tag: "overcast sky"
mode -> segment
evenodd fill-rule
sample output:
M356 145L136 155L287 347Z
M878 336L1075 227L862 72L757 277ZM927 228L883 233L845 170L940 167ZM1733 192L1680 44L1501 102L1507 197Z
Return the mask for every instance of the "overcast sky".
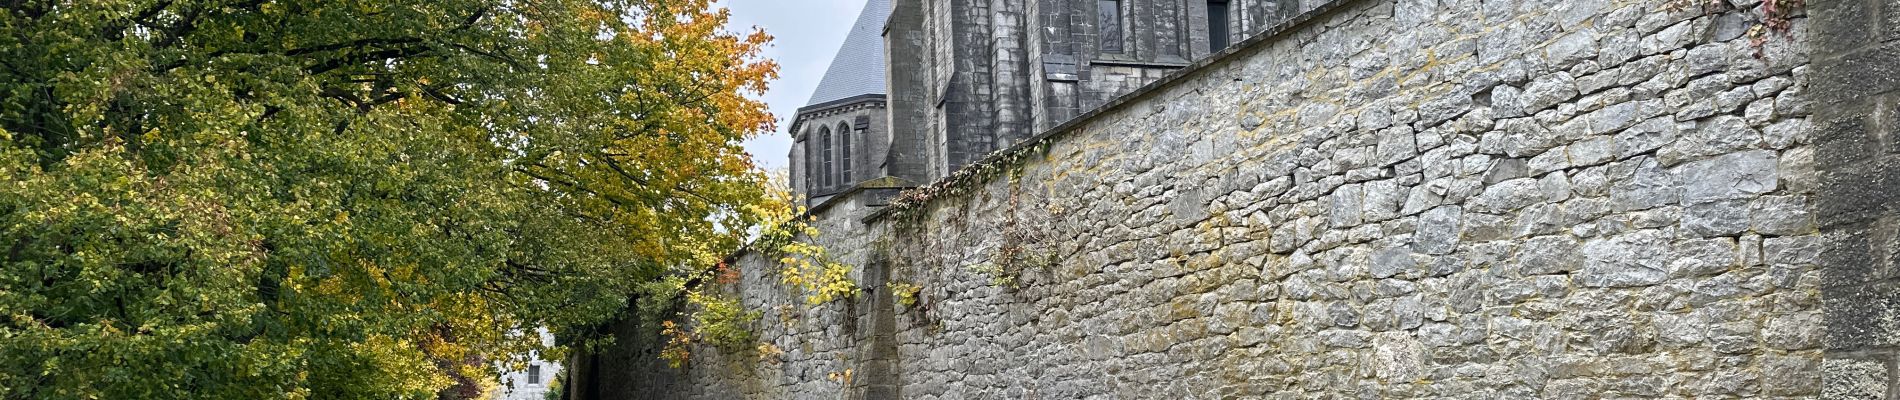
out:
M725 0L718 3L732 10L731 29L745 33L753 26L761 27L776 38L765 54L780 64L780 78L772 83L765 99L779 120L779 131L746 142L746 147L763 168L773 170L785 168L791 139L782 131L790 125L788 119L809 98L862 8L866 0Z

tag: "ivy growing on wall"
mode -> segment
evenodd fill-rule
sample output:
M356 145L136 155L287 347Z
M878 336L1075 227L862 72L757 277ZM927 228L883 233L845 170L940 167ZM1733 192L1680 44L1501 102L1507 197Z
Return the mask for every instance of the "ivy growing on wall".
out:
M930 185L909 189L901 192L893 199L886 212L904 221L914 221L922 216L918 211L936 199L966 195L974 188L1005 173L1015 173L1030 157L1046 154L1056 135L1051 134L1038 137L1021 145L995 152L978 162L965 167Z

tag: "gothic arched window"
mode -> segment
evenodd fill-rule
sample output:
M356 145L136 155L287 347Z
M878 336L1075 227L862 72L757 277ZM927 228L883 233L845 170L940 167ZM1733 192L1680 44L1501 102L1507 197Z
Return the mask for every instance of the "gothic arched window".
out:
M822 162L821 185L825 187L829 187L833 185L833 179L834 167L831 131L830 127L820 127L820 152L822 156Z
M852 131L847 123L841 122L838 127L838 131L840 135L840 184L850 185L853 181L853 163L854 154L852 150Z
M814 145L815 140L812 129L808 127L804 135L803 173L805 185L804 189L807 194L814 193L818 185L817 162L817 150Z

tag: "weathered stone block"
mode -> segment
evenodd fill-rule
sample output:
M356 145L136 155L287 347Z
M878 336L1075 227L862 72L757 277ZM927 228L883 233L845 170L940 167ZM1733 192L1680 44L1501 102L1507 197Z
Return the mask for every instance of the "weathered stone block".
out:
M1542 193L1538 181L1530 178L1519 178L1501 182L1488 187L1479 195L1471 199L1470 207L1473 211L1497 214L1518 210L1530 205L1546 202Z
M1524 241L1518 260L1518 273L1524 275L1537 275L1562 273L1576 270L1582 258L1578 252L1580 244L1577 240L1566 236L1558 235L1536 237Z
M1544 50L1545 63L1553 69L1564 70L1580 62L1597 57L1598 53L1596 31L1591 29L1583 29L1562 36L1551 42Z
M1879 131L1870 131L1871 125L1866 116L1849 111L1837 114L1833 117L1817 121L1813 139L1818 151L1830 156L1817 161L1817 167L1833 169L1864 162L1874 157L1877 153L1879 139L1876 135Z
M1483 183L1487 186L1514 179L1523 178L1530 176L1528 163L1526 160L1513 158L1504 158L1495 160L1485 172Z
M1749 228L1751 215L1748 200L1722 200L1686 206L1681 221L1686 234L1703 237L1736 235Z
M1892 92L1900 88L1900 40L1878 46L1854 51L1834 60L1817 63L1813 71L1814 76L1810 81L1814 92L1831 94L1817 100L1833 105L1845 102L1866 100L1876 95ZM1859 27L1863 32L1866 27Z
M1812 19L1813 39L1817 48L1833 50L1857 48L1872 42L1879 32L1869 28L1875 26L1875 21L1882 16L1876 14L1869 0L1840 1L1817 2L1809 7L1808 12ZM1833 55L1824 53L1820 56Z
M1887 362L1873 360L1829 358L1822 361L1822 385L1821 398L1829 400L1867 400L1886 399L1891 379Z
M1699 124L1679 140L1662 149L1659 156L1666 164L1724 154L1758 147L1763 138L1760 132L1749 126L1743 118L1734 116L1719 116Z
M1565 146L1559 146L1536 156L1530 159L1527 164L1528 172L1529 176L1542 176L1549 172L1566 169L1571 167L1568 148Z
M1859 223L1874 219L1886 212L1900 210L1900 157L1831 169L1829 174L1823 176L1818 192L1818 203L1816 207L1816 219L1824 228L1838 225Z
M1764 196L1753 200L1748 216L1751 220L1752 229L1757 233L1765 235L1784 236L1814 233L1815 224L1810 212L1810 206L1805 196Z
M1683 188L1678 185L1677 175L1662 167L1654 158L1645 157L1626 161L1613 165L1609 171L1613 184L1611 190L1611 199L1617 211L1630 211L1643 210L1677 203Z
M1823 344L1829 352L1856 351L1894 347L1900 344L1900 287L1891 282L1874 282L1856 285L1824 287L1822 293L1823 307L1826 317L1827 333Z
M1549 77L1539 78L1531 82L1521 95L1521 109L1528 113L1534 113L1568 100L1575 98L1578 94L1573 77L1566 73L1560 73Z
M1728 154L1705 160L1689 163L1679 167L1678 173L1684 184L1681 202L1686 205L1694 205L1718 200L1744 198L1772 191L1778 186L1777 170L1778 166L1775 153L1770 151L1758 150Z
M1653 118L1644 121L1630 128L1615 134L1614 139L1614 158L1619 159L1625 159L1660 148L1677 140L1680 130L1675 122L1668 118Z
M1827 326L1820 312L1803 312L1769 319L1767 326L1763 333L1764 344L1776 349L1789 351L1810 350L1820 348L1822 335Z
M1636 287L1653 285L1665 281L1668 277L1666 267L1675 252L1666 235L1662 230L1642 230L1610 238L1596 239L1584 243L1581 250L1584 258L1584 266L1577 275L1578 283L1586 287Z
M1355 226L1363 222L1363 210L1364 198L1361 185L1356 184L1342 185L1332 193L1328 215L1328 220L1333 228L1342 228Z
M1727 238L1687 240L1676 244L1677 256L1670 264L1670 276L1677 278L1707 277L1719 275L1739 265L1738 246L1734 240Z

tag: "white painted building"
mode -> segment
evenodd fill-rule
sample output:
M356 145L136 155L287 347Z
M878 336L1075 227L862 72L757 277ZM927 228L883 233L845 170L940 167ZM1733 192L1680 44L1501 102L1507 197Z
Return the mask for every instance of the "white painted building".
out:
M561 369L561 365L555 362L541 359L539 354L532 354L525 370L514 370L504 373L500 378L500 385L492 397L495 400L543 400L552 388L556 375ZM538 329L537 332L544 344L552 344L554 337L545 329Z

